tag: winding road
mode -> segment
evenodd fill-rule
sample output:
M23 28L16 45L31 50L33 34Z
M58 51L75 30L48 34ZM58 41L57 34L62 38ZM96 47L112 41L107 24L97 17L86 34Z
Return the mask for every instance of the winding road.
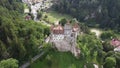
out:
M32 60L27 62L21 66L19 67L22 68L26 68L32 63L30 62L34 62L35 61L43 55L44 55L45 52L43 52L39 54L32 58Z

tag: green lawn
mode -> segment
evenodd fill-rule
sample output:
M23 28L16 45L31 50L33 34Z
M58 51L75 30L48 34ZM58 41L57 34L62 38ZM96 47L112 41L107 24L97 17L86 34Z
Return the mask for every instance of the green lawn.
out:
M60 52L56 51L49 51L49 53L45 56L38 60L29 67L32 68L83 68L83 65L81 61L79 60L81 59L76 59L72 54L67 52L67 53Z
M43 15L43 19L45 15L47 15L47 19L45 19L51 23L54 23L60 20L61 19L65 18L69 20L74 18L69 15L65 14L63 14L53 11L50 11L46 13L44 11Z

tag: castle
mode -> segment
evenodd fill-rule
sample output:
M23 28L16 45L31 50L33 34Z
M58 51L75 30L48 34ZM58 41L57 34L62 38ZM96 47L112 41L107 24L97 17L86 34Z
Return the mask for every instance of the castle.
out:
M67 22L69 23L67 23L63 26L62 27L59 23L59 25L55 25L51 26L50 30L51 32L51 36L50 37L52 42L58 41L65 40L69 41L74 39L74 41L77 37L80 31L80 27L79 27L78 23L75 23L72 27L71 23Z
M79 36L80 31L80 27L78 23L74 23L73 26L71 23L67 22L64 26L62 26L59 24L60 25L55 25L51 26L50 30L51 32L50 37L49 35L50 39L50 43L51 42L54 44L58 51L66 52L69 51L73 54L75 55L73 56L77 56L75 57L79 56L80 52L80 50L77 46L77 42L76 44L77 41L76 41L78 34Z

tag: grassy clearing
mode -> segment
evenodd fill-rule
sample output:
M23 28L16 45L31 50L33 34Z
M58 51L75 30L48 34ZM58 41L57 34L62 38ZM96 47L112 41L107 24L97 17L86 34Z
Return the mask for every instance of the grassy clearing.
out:
M23 3L24 9L29 9L27 5L28 4L24 4Z
M50 11L46 13L44 11L42 19L43 18L44 18L46 14L47 18L45 19L51 23L54 23L60 20L61 19L65 18L69 20L74 18L69 15L65 14L63 14L53 11Z
M83 68L83 65L81 61L79 60L81 59L76 59L72 54L67 52L68 53L64 53L55 51L51 51L46 55L48 56L45 56L41 59L40 59L36 62L31 65L30 68Z

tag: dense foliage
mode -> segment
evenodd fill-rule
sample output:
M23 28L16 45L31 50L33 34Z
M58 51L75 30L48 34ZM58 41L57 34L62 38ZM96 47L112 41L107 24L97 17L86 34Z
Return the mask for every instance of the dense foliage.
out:
M18 68L18 61L15 59L11 58L9 59L0 61L0 68Z
M54 7L56 11L58 11L62 13L66 13L72 15L72 16L77 18L80 21L87 22L87 23L89 26L93 26L97 27L99 26L103 28L107 28L116 29L119 31L120 31L120 22L119 24L120 20L120 0L60 0L52 7Z
M95 63L96 65L98 62L98 65L102 65L103 59L104 55L103 57L104 54L101 53L103 48L100 40L96 38L94 34L86 34L82 35L78 37L78 42L77 40L78 45L81 50L80 60L81 59L80 61L84 62L84 65L89 64L87 65L91 64L89 65L93 64L92 65ZM92 41L91 39L92 37Z
M42 57L34 63L32 64L31 65L29 68L84 68L83 62L79 59L77 59L69 52L60 52L54 49L53 49L49 51L46 55Z
M107 30L109 31L105 31L100 35L102 36L100 36L102 40L108 40L113 38L117 38L116 32L115 34L113 31Z
M14 10L20 12L24 12L20 10L23 10L23 7L21 1L23 0L0 0L0 5L8 9L9 10Z
M44 41L43 43L45 35L47 35L48 35L49 31L47 27L39 23L37 23L31 20L27 21L25 19L22 13L20 12L24 11L22 9L23 6L19 0L0 0L0 60L9 58L11 57L16 59L20 61L19 62L20 64L26 60L30 59L35 55L40 52L38 48L39 48L39 46L43 45ZM46 34L45 30L47 30L48 31L47 34Z

